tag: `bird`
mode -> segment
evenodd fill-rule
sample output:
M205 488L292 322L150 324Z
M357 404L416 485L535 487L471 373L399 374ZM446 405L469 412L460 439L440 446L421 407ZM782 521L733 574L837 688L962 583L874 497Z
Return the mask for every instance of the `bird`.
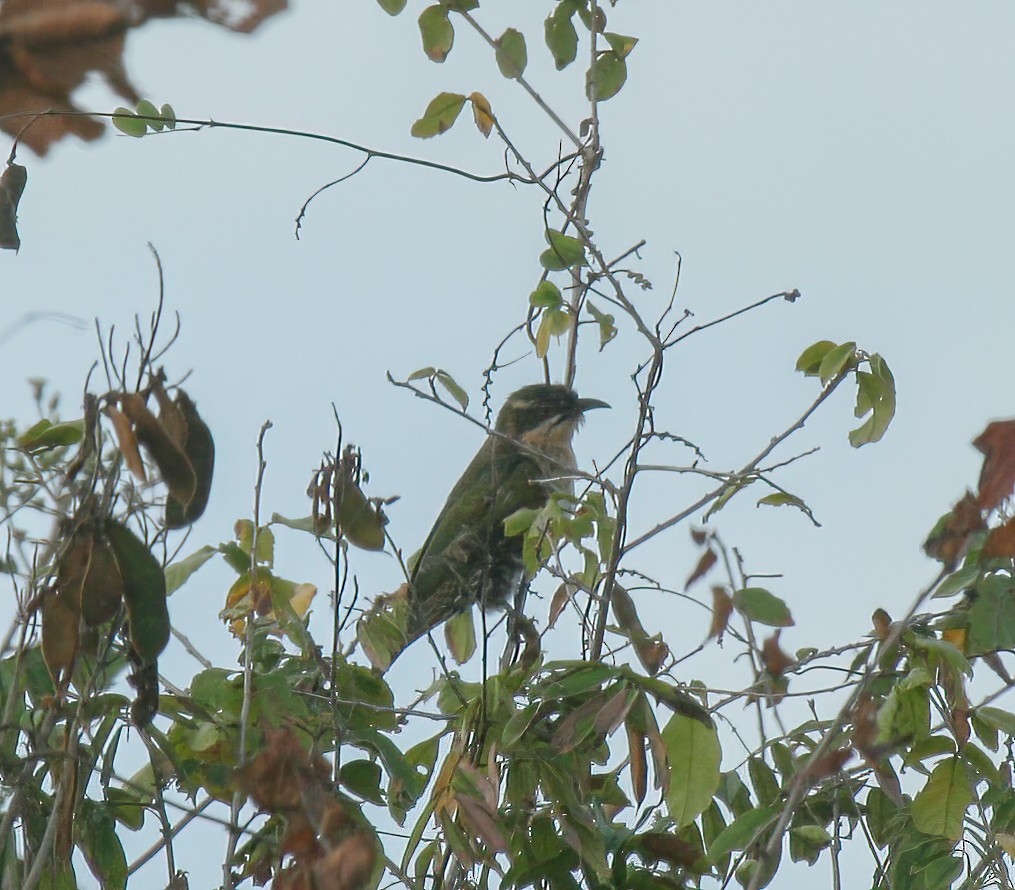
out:
M487 610L508 608L525 572L522 535L506 536L503 522L521 508L541 509L553 493L573 493L572 474L578 470L571 439L588 410L610 406L599 399L581 398L566 385L541 383L526 386L510 394L499 412L493 429L449 494L410 572L407 594L408 608L404 648L442 623L478 603Z

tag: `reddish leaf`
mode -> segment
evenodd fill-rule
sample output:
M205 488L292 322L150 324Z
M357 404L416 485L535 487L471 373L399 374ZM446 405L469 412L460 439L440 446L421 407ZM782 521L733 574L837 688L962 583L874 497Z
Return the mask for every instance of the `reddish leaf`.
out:
M507 852L510 848L498 825L498 816L496 811L492 811L486 802L460 793L455 793L455 799L465 820L469 823L475 833L491 850L499 852Z
M774 677L781 677L788 668L795 664L795 660L785 653L779 645L780 629L764 641L762 648L762 661L767 672Z
M709 632L708 639L716 638L720 640L728 625L729 619L733 611L733 602L732 598L725 588L718 586L712 586L713 606L712 610L713 616Z
M924 550L930 557L938 560L947 565L954 565L965 553L971 536L985 527L980 507L973 495L967 491L965 495L955 506L951 512L942 518L931 532L924 544Z
M968 705L954 707L951 711L949 717L949 724L959 750L963 749L970 737L970 711Z
M694 583L705 575L716 563L718 559L717 554L711 550L706 550L702 555L693 571L685 583L685 588L690 588Z
M989 511L998 507L1003 500L1012 494L1015 484L1015 420L992 422L972 444L985 455L984 462L979 481L978 502L981 509Z
M808 766L808 774L814 779L818 779L832 775L840 770L845 763L852 758L854 752L851 747L847 746L832 751L819 758Z
M1003 525L990 531L983 546L982 553L984 557L997 558L1007 558L1015 556L1015 518L1009 520Z

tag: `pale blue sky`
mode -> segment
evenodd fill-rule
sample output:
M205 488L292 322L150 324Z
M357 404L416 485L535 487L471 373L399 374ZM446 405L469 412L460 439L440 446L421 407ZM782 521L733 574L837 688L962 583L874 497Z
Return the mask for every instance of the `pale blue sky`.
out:
M899 416L883 442L854 452L845 439L853 422L851 397L841 393L781 454L823 448L778 478L811 505L824 527L816 530L796 511L756 510L750 492L718 516L715 526L757 572L784 572L770 587L789 601L798 625L782 638L787 649L859 639L878 605L897 615L936 571L919 546L934 521L976 479L980 461L969 443L990 420L1015 414L1009 379L1015 269L1010 258L1015 232L1014 6L1002 3L912 2L624 3L609 11L611 30L638 36L627 88L601 108L605 161L597 176L589 217L604 254L614 256L645 237L641 270L657 287L637 300L649 315L669 297L676 249L685 258L678 302L704 321L771 293L797 287L803 296L691 339L668 366L659 422L699 444L716 470L740 466L809 404L817 385L792 371L797 354L815 339L851 340L886 357L899 385ZM494 344L520 318L540 270L542 198L532 189L479 185L435 172L379 161L312 204L298 243L292 221L307 195L360 162L355 153L318 143L222 130L57 146L44 162L23 153L30 175L20 213L21 254L0 256L3 327L29 309L63 312L127 330L133 312L149 313L158 288L146 241L156 244L166 269L167 307L182 314L183 332L167 363L173 377L193 367L188 389L215 433L219 458L211 504L187 548L227 539L234 519L251 511L257 429L269 417L265 510L302 516L309 473L334 440L331 401L340 411L347 438L363 447L375 493L402 495L390 511L394 536L411 552L423 538L451 485L482 438L475 429L385 383L426 364L446 367L475 398ZM179 116L304 128L489 174L501 169L502 148L481 138L465 115L451 133L427 143L410 138L409 127L437 91L484 91L505 128L539 168L555 158L560 136L516 85L500 77L488 49L464 29L443 67L422 57L415 22L421 3L392 20L371 0L299 4L245 39L198 21L157 22L127 38L128 68L143 95L173 104ZM28 416L27 377L46 376L64 393L69 417L96 349L93 332L40 321L4 342L0 414ZM627 374L643 352L629 326L601 356L586 349L578 377L581 394L608 399L616 409L590 417L577 448L585 466L621 444L634 407ZM578 65L558 76L540 42L545 4L526 0L481 11L492 33L513 24L529 37L529 79L574 128L586 113ZM225 666L236 656L215 618L230 580L228 570L209 567L171 600L174 621ZM635 564L679 587L696 559L685 527L642 548ZM644 488L634 533L692 502L700 489L686 480L667 479ZM694 648L708 627L704 612L669 602L645 623L660 624L675 651ZM299 541L279 535L279 571L320 585L323 630L328 567ZM396 563L383 555L357 554L355 567L368 594L398 586ZM506 373L498 396L539 375L531 356ZM110 110L117 103L96 83L78 97L82 107ZM688 673L713 681L729 652L690 663ZM188 861L194 887L218 879ZM196 664L180 659L163 670L188 677ZM745 666L720 674L724 683L746 683Z

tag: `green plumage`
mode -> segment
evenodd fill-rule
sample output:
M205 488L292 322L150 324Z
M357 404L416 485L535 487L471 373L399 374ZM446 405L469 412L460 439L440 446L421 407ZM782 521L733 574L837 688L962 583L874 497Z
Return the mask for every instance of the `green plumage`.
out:
M558 478L576 470L571 438L585 411L606 404L592 399L580 399L572 390L560 385L539 384L522 388L510 396L498 416L494 433L490 435L455 485L420 552L409 585L409 615L406 634L406 646L446 620L478 603L487 609L508 607L523 576L522 537L504 535L504 520L521 508L542 508L552 491L571 491L572 482Z

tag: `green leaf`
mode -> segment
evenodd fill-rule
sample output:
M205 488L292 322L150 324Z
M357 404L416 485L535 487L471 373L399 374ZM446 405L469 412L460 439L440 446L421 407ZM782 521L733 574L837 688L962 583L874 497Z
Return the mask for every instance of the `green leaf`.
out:
M746 850L777 816L782 807L777 804L772 806L749 809L737 818L719 834L707 852L711 862L716 863L735 850Z
M572 20L574 5L565 1L557 5L553 13L545 20L544 29L545 42L553 57L557 70L562 70L574 61L577 55L578 39L577 33Z
M18 447L27 452L37 452L63 446L71 445L80 442L83 436L84 420L54 424L48 420L44 419L39 421L18 437L17 441Z
M405 8L407 0L378 0L378 3L383 10L391 16L395 16L401 13Z
M425 9L419 17L418 23L424 50L428 58L437 63L443 63L452 48L454 40L454 29L448 17L448 9L440 4L436 4Z
M879 355L875 354L870 357L871 372L857 372L857 394L855 416L861 417L871 411L871 416L863 425L849 434L850 443L855 447L879 441L884 435L894 416L896 408L896 397L894 379L887 365Z
M988 706L980 706L975 709L974 716L989 726L1015 738L1015 714L1000 708Z
M975 797L966 766L957 756L941 762L934 770L925 786L917 795L912 804L912 819L917 829L925 833L957 841L961 838L964 813Z
M170 103L164 103L160 109L160 114L165 120L165 127L170 130L175 130L177 122L175 111Z
M467 610L456 615L445 623L445 636L449 650L457 664L465 664L472 656L476 649L476 634L472 611Z
M720 783L719 767L721 758L721 749L715 729L687 716L674 714L661 733L671 767L671 775L666 800L670 816L680 826L687 825L708 807Z
M585 306L595 320L599 327L600 335L600 352L613 339L617 336L618 330L615 323L615 318L612 314L604 313L599 310L590 301L586 301Z
M114 819L110 807L84 799L75 819L75 841L83 852L89 868L102 887L111 890L123 890L127 885L127 861L121 844L116 834Z
M155 107L153 103L146 99L141 99L136 106L136 113L143 118L160 118L159 110ZM161 120L149 120L145 119L145 125L155 131L162 131L165 127L165 122Z
M595 61L587 72L586 85L586 93L589 100L605 101L616 95L625 84L627 76L627 70L626 61L613 50L602 53Z
M795 368L808 376L817 376L822 362L827 354L838 345L832 341L828 340L821 340L806 348L798 358Z
M823 386L846 368L855 366L857 360L856 353L856 341L848 341L828 351L822 360L818 369L818 375Z
M804 501L798 497L787 492L777 492L764 496L757 501L757 506L765 505L778 506L792 506L800 508L805 506Z
M791 626L795 623L788 608L783 600L775 596L765 589L752 587L740 589L733 594L733 606L742 614L750 620L773 627L782 627Z
M585 248L583 242L578 238L566 235L553 229L548 229L545 234L550 247L550 251L559 263L563 264L560 269L551 269L551 271L561 271L576 265L585 265ZM544 267L549 268L544 262Z
M171 594L185 583L189 578L193 574L219 551L216 547L206 545L191 555L168 566L165 570L166 585L167 595Z
M616 33L605 32L603 36L609 44L611 48L619 58L624 59L628 56L638 42L638 38L616 34Z
M380 785L382 774L380 767L377 763L369 760L360 759L347 762L342 765L339 772L339 782L346 788L365 800L380 805L384 805L384 798Z
M748 771L758 804L767 805L776 803L780 796L780 786L774 771L761 757L753 756L748 759Z
M134 137L143 137L147 131L147 127L144 121L136 117L130 109L121 106L116 108L112 117L112 122L115 128L119 130L126 135Z
M878 734L877 742L881 744L891 744L904 740L920 741L928 736L930 729L930 708L929 691L926 687L918 686L907 688L895 686L878 712L877 717Z
M422 117L413 124L410 131L412 136L419 138L430 138L445 132L454 124L466 102L467 97L461 94L443 92L434 98L428 105Z
M442 370L438 370L436 374L436 379L460 406L464 412L469 404L469 397L465 391L454 379L450 374Z
M821 851L832 844L832 838L825 829L818 825L812 824L791 828L789 833L791 857L793 861L806 861L809 865L813 865L819 857Z
M914 635L912 638L907 637L907 641L912 649L923 652L934 666L945 668L954 671L956 675L963 674L972 678L973 671L968 659L956 646L944 640Z
M1010 578L993 575L983 579L976 584L975 595L968 610L969 636L966 649L970 657L997 651L1015 649L1015 587Z
M420 379L428 379L435 376L437 372L434 367L429 366L417 370L408 376L407 381L412 381Z
M509 27L496 42L496 62L503 76L514 80L523 74L527 64L527 51L524 36L517 30Z
M561 336L569 329L571 315L562 309L547 309L543 313L536 337L536 356L540 359L544 358L548 351L551 336Z
M547 280L542 280L530 295L529 299L530 305L534 307L555 309L561 307L563 300L559 287Z
M505 536L510 537L518 535L527 531L540 514L539 510L532 508L521 508L508 516L504 521L504 532Z

